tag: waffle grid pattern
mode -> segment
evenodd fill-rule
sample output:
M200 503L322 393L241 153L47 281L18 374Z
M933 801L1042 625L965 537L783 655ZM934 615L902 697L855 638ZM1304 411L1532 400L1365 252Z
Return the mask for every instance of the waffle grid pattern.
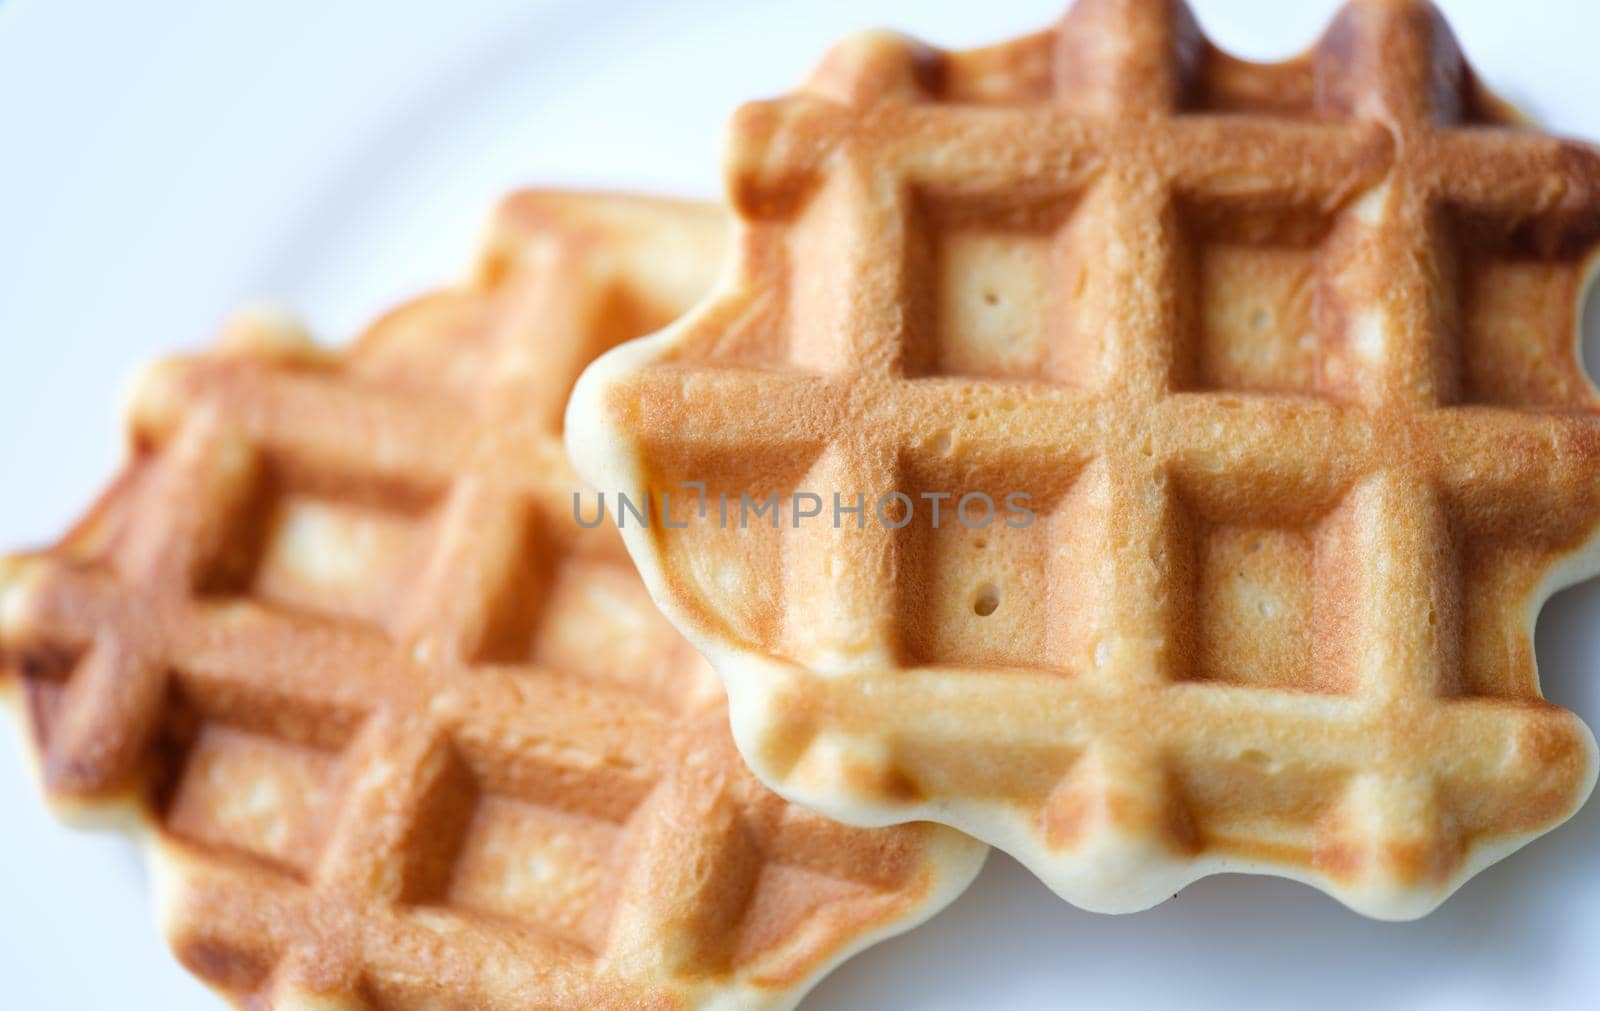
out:
M1082 0L1059 30L974 54L941 53L872 35L837 47L801 94L744 108L735 123L728 185L747 228L736 292L680 325L671 341L614 356L596 410L635 456L606 475L660 493L709 471L734 490L1030 492L1041 520L1025 532L859 528L763 532L727 556L743 598L695 578L716 537L655 526L628 541L664 607L718 663L733 696L737 740L763 780L802 802L859 823L936 816L1014 852L1072 902L1115 911L1150 904L1210 870L1257 869L1306 879L1371 915L1418 916L1481 865L1570 814L1593 782L1592 737L1577 719L1539 697L1530 616L1556 579L1586 575L1596 519L1600 416L1574 352L1574 311L1600 229L1600 160L1590 148L1507 126L1509 114L1476 84L1437 13L1422 3L1353 3L1306 58L1269 68L1233 61L1208 45L1182 8L1156 0ZM1288 581L1253 601L1246 592L1256 564ZM1003 577L980 582L985 550Z
M207 982L235 998L381 1008L676 1007L744 989L749 1006L786 1006L827 964L935 903L949 866L975 871L976 847L922 828L879 833L847 828L785 804L750 777L727 739L725 705L705 664L654 612L612 530L581 530L571 519L573 478L560 445L558 404L583 364L606 345L671 318L684 304L647 304L617 249L653 214L686 258L697 237L715 253L716 217L709 211L524 195L507 203L478 290L427 296L384 319L347 358L288 348L270 323L246 319L228 337L235 350L162 364L143 380L133 411L136 464L66 548L76 561L41 556L13 573L3 641L9 667L20 670L51 798L91 810L131 793L152 811L167 887L164 917L178 957ZM528 346L530 325L582 338Z

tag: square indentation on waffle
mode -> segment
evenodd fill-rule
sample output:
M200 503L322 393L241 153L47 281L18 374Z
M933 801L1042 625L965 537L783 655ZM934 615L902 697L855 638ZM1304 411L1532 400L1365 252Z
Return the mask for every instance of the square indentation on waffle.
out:
M735 959L749 958L773 949L805 919L831 907L842 909L898 886L896 876L902 869L889 859L868 875L846 859L836 825L818 815L790 808L773 817L769 811L747 820L744 828L757 853L759 864L752 873L747 897L731 945ZM866 837L857 835L856 842L868 842Z
M363 481L359 475L329 476L277 466L269 459L258 468L256 493L240 497L247 505L228 518L234 535L223 539L226 551L211 562L199 577L199 592L209 596L242 596L291 611L382 626L395 615L425 565L435 537L434 500L428 493L387 480Z
M633 508L647 508L650 533L691 570L689 603L738 600L735 611L727 616L736 634L749 638L778 634L784 626L786 586L768 576L783 565L785 557L803 547L799 527L829 522L831 516L798 520L794 517L796 497L818 452L806 446L775 446L752 451L733 462L714 450L699 454L691 447L674 453L650 487L647 506L636 502ZM608 505L620 525L641 525L635 513L608 495ZM823 484L818 491L827 494L834 488Z
M1536 697L1539 689L1531 624L1522 616L1518 602L1537 597L1549 576L1548 559L1555 546L1569 543L1583 531L1574 524L1575 511L1566 494L1552 494L1552 489L1582 488L1592 480L1592 467L1584 463L1583 452L1561 433L1557 414L1546 417L1547 432L1523 432L1509 445L1502 445L1500 468L1477 471L1483 483L1476 487L1453 485L1441 498L1443 518L1437 546L1443 591L1430 613L1440 639L1447 679L1441 689L1451 695L1515 699ZM1519 457L1538 458L1551 481L1551 489L1538 489L1521 478L1511 463ZM1464 468L1487 455L1486 449L1469 444L1457 466ZM1453 408L1444 414L1483 415L1484 408ZM1504 419L1508 414L1497 410L1491 415Z
M1303 683L1310 671L1315 592L1315 548L1312 536L1299 529L1221 525L1208 528L1199 545L1197 598L1202 602L1198 625L1202 638L1197 652L1198 678L1247 683Z
M1020 461L993 460L977 466L952 443L944 452L910 454L903 464L903 485L914 509L899 535L899 551L911 567L902 580L900 607L908 637L901 645L913 665L1068 669L1089 627L1093 602L1085 591L1095 540L1105 534L1094 482L1075 482L1078 473L1068 467L1040 486L1020 487L1015 479Z
M270 707L237 706L237 700L208 702L186 694L167 716L165 738L181 756L158 790L164 794L163 826L174 836L197 846L248 856L302 881L309 880L332 830L343 792L340 758L348 733L336 723L313 725L299 718L287 723L274 723Z
M1187 280L1193 298L1190 313L1194 354L1188 386L1195 389L1309 395L1324 392L1323 361L1328 351L1325 338L1334 320L1322 271L1334 216L1316 206L1281 203L1276 200L1210 198L1181 200L1178 212L1188 247Z
M448 902L455 906L543 927L593 953L602 949L615 882L614 870L600 857L612 849L620 830L615 824L510 798L491 796L480 799L467 830L449 887Z
M909 238L908 262L921 290L914 292L905 370L910 374L1082 383L1086 363L1096 359L1081 346L1100 337L1075 325L1073 298L1087 286L1087 259L1094 252L1082 229L1072 226L1076 195L1027 199L1026 194L1007 194L1004 198L924 192L920 194Z
M651 604L647 591L625 562L571 554L556 564L542 603L539 625L533 644L532 659L536 666L618 684L671 711L693 700L715 697L717 681L707 666Z
M753 958L776 947L808 918L834 905L869 899L875 893L871 887L844 877L835 877L806 867L776 862L765 862L760 868L734 943L733 958L737 961Z
M451 751L450 764L419 804L416 846L407 853L403 899L408 905L444 909L513 924L592 954L603 950L622 870L615 862L618 841L627 818L649 792L650 782L604 766L562 761L560 755L504 755L470 743Z
M1592 265L1585 254L1600 223L1552 215L1509 218L1463 210L1449 214L1453 257L1445 256L1448 295L1456 315L1450 322L1460 334L1459 399L1463 402L1529 409L1567 409L1585 406L1591 395L1572 341Z
M1353 689L1351 668L1338 649L1348 631L1350 510L1339 506L1335 488L1270 487L1271 477L1260 478L1259 488L1242 494L1238 481L1220 481L1201 472L1179 470L1172 479L1170 560L1174 586L1176 627L1193 639L1179 645L1188 663L1178 673L1194 680L1283 689L1341 693Z

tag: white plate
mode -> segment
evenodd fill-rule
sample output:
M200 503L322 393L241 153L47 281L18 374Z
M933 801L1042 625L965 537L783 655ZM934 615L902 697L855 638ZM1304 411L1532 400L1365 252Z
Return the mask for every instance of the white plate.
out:
M835 38L855 28L886 23L950 46L989 42L1045 25L1060 12L1049 0L950 4L689 2L677 4L277 0L272 4L0 2L0 474L0 545L13 547L53 538L113 471L118 450L115 392L137 362L206 339L231 306L261 299L301 308L320 333L346 336L391 302L463 271L482 217L498 194L521 183L625 186L713 196L721 122L739 100L784 90ZM1008 859L997 855L971 892L931 925L859 957L818 988L807 1008L1283 1007L1591 1006L1600 986L1600 801L1563 828L1482 875L1426 921L1398 926L1364 921L1312 890L1272 879L1210 878L1155 911L1112 919L1062 905ZM217 1001L175 966L152 927L137 853L118 837L74 834L49 820L19 759L0 762L0 1004L21 1008L216 1008ZM1592 64L1600 8L1581 0L1455 2L1445 5L1469 53L1491 83L1558 131L1600 138L1600 88ZM1537 645L1547 694L1600 726L1600 585L1561 594L1540 621ZM1334 5L1201 0L1198 12L1215 38L1245 56L1282 57L1310 43Z

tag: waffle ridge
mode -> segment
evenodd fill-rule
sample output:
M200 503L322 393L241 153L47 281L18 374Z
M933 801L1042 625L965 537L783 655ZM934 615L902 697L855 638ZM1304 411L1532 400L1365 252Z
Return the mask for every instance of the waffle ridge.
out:
M837 46L797 94L744 107L731 125L727 188L741 220L740 263L714 298L664 333L612 351L579 380L567 421L574 458L591 485L648 500L710 478L730 494L792 491L1029 493L1040 520L1027 530L930 530L922 523L714 534L650 523L623 534L663 612L711 659L729 688L737 742L760 777L785 796L858 825L931 817L1012 852L1068 901L1105 912L1146 908L1204 874L1240 869L1305 880L1367 915L1403 919L1425 914L1475 872L1568 817L1592 789L1596 753L1587 727L1539 695L1532 622L1547 594L1596 570L1600 404L1576 357L1577 312L1600 236L1600 160L1593 147L1536 133L1477 81L1438 12L1425 3L1365 0L1348 5L1307 55L1278 65L1247 64L1214 48L1182 5L1161 0L1080 0L1058 28L981 51L944 53L892 35L868 34Z
M671 320L705 289L722 250L723 215L712 207L632 197L523 192L502 204L477 276L469 285L424 296L383 317L347 352L317 350L283 319L241 315L216 351L160 363L143 377L131 404L132 460L123 477L58 548L0 566L0 658L37 746L46 794L66 813L119 816L147 826L165 929L182 963L226 996L247 1006L398 1008L788 1007L834 963L876 939L909 927L953 898L977 870L982 847L936 825L877 833L841 826L781 801L749 775L728 737L725 700L709 668L654 610L612 528L573 523L574 478L560 443L561 405L580 368L603 348Z

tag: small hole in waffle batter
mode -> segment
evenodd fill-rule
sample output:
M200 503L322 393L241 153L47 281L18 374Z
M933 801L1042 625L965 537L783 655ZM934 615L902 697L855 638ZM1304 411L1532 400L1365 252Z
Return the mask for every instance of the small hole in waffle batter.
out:
M986 583L979 587L974 598L973 609L974 613L982 618L993 614L998 608L1000 601L998 589L991 583Z

